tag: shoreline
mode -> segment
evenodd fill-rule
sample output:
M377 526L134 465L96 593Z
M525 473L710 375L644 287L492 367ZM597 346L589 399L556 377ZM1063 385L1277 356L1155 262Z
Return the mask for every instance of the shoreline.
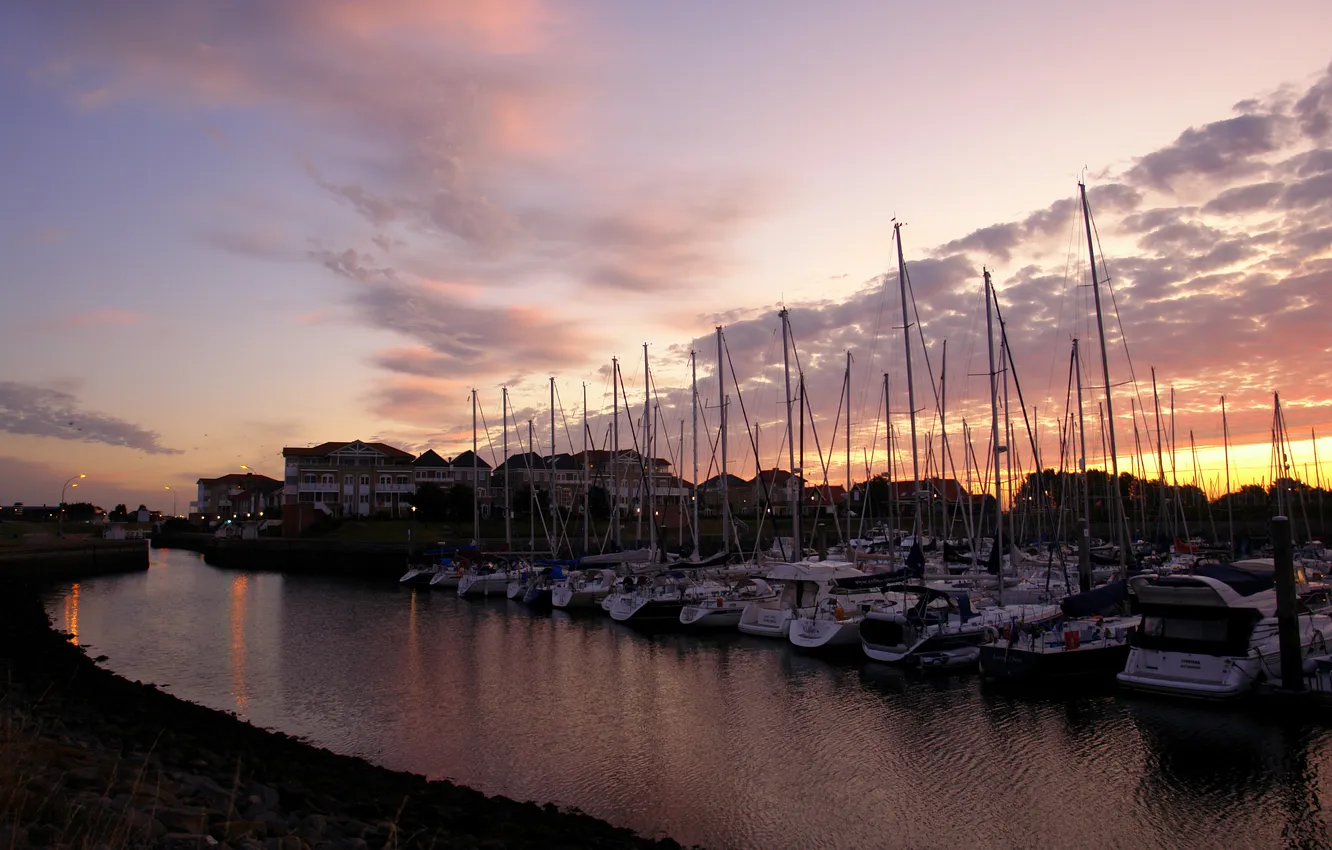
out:
M358 757L340 755L279 732L261 729L228 714L182 700L151 685L126 679L102 668L52 626L35 583L0 583L0 847L120 848L147 847L273 850L365 850L375 848L680 848L672 839L650 839L574 810L486 795L466 787L380 767Z

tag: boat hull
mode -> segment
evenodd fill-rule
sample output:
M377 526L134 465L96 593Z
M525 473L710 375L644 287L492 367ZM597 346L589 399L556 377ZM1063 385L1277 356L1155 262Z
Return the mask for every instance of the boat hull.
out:
M789 610L756 606L750 606L743 612L737 627L740 632L754 636L785 639L789 636L792 614Z
M682 600L658 600L652 599L645 601L635 600L631 597L618 597L610 606L610 613L613 620L636 628L658 630L677 629L680 625L680 614L685 604Z
M1041 651L1015 646L1011 648L1002 643L982 645L979 650L979 666L981 675L994 681L1033 682L1081 678L1111 680L1124 669L1129 653L1129 646L1123 643L1100 646L1083 645L1075 649L1051 648Z
M806 652L820 652L847 651L858 647L860 643L860 619L847 619L839 620L828 618L809 619L803 618L791 622L788 635L790 643L795 647Z

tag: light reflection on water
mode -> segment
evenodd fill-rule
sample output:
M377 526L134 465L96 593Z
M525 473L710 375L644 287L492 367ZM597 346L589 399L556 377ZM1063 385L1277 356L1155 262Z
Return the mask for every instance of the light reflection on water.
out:
M190 553L158 550L148 573L88 580L51 599L53 615L121 675L166 685L175 694L379 763L514 797L570 805L639 831L717 847L1259 847L1328 845L1329 732L1231 711L1092 693L1064 698L1019 699L985 690L974 677L917 678L869 661L834 664L795 653L779 643L741 636L647 638L605 619L533 614L504 599L475 604L444 593L349 581L215 570Z

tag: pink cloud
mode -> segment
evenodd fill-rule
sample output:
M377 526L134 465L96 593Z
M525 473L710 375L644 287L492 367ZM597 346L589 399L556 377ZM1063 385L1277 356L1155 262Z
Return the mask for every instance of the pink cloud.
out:
M70 316L59 321L54 325L59 328L78 328L124 326L138 323L146 317L142 314L115 308L106 308L89 313Z

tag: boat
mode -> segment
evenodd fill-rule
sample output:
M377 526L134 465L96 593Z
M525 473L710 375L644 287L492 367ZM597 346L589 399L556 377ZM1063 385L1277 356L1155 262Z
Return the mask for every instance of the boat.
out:
M521 570L507 569L502 564L482 563L465 570L458 580L457 592L460 597L499 597L505 595L510 582L520 576Z
M670 572L651 577L626 577L621 592L610 596L609 613L613 620L640 628L651 629L677 629L680 625L680 613L686 604L723 590L724 586L714 582L699 585L682 572Z
M774 600L779 596L780 585L775 588L762 578L747 578L715 595L693 601L682 608L679 615L680 624L687 630L731 629L738 625L746 607L752 603Z
M1282 681L1276 611L1275 571L1271 559L1254 559L1199 566L1195 574L1134 578L1133 585L1140 602L1141 622L1133 637L1125 668L1116 678L1125 688L1177 696L1223 700L1248 695L1260 681L1279 687ZM1332 618L1301 605L1297 620L1302 658L1308 666L1311 655L1326 654L1326 636L1332 633Z
M616 574L611 569L588 569L579 571L555 582L552 587L551 599L553 607L568 610L582 609L591 610L600 608L601 602L611 593L616 581Z
M790 624L801 612L810 613L837 587L836 580L864 576L868 574L846 563L814 562L775 564L763 577L769 584L781 582L782 592L777 597L753 601L746 605L737 626L742 633L758 636L789 639Z
M1129 643L1139 617L1124 614L1129 595L1127 582L1119 581L1064 598L1059 604L1063 617L1054 621L1028 624L1020 628L1001 629L999 637L979 647L979 672L987 679L1006 682L1029 682L1074 678L1112 678L1124 669L1130 647Z
M922 585L902 587L902 598L886 600L870 609L859 624L862 651L872 660L918 666L923 669L950 669L970 666L978 661L982 644L998 639L1003 628L1015 629L1052 620L1060 615L1060 607L1053 605L1015 605L972 608L970 594L940 590Z
M860 643L860 625L871 603L867 601L856 604L829 595L811 612L797 617L791 622L788 632L788 639L795 648L810 652L825 652L858 647Z

